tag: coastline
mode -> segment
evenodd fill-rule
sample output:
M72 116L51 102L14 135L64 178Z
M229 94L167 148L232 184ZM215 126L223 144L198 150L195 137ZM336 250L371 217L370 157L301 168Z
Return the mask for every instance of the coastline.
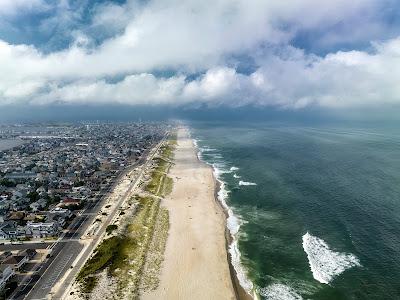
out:
M229 250L229 247L233 241L233 238L227 226L227 220L229 216L228 212L226 209L218 199L218 193L220 189L220 182L213 175L215 183L215 202L219 205L225 216L225 243L229 267L232 284L235 291L236 299L239 300L255 300L241 285L235 269L232 263L232 256ZM212 168L211 166L208 167Z
M237 299L240 294L237 287L234 283L232 269L229 263L229 252L227 246L226 214L215 197L216 189L216 183L212 168L198 159L197 150L187 128L179 128L178 133L178 143L175 153L174 164L171 169L169 175L174 181L172 193L162 200L162 206L168 209L170 217L170 228L158 287L154 290L141 295L141 299Z
M233 234L228 227L228 219L230 216L226 202L225 206L219 198L219 194L221 191L221 185L223 184L219 178L217 178L216 171L212 165L205 161L200 158L201 152L195 140L193 138L192 141L193 145L196 151L196 157L199 163L206 165L212 171L214 183L214 200L224 215L225 236L225 245L231 280L235 292L236 300L257 300L258 298L256 294L250 295L248 291L241 285L237 272L233 263L233 258L229 248L232 244L234 240Z

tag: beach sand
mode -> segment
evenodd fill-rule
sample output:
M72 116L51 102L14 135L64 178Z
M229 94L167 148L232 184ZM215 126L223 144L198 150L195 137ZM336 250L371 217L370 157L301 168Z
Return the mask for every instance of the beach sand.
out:
M162 270L161 271L159 287L154 291L142 295L141 299L169 299L173 300L184 299L236 299L234 287L232 283L227 254L225 235L225 215L221 207L215 200L215 184L211 168L198 160L196 150L186 128L178 130L178 144L175 154L174 164L169 175L174 181L173 192L161 203L169 210L170 218L170 227Z

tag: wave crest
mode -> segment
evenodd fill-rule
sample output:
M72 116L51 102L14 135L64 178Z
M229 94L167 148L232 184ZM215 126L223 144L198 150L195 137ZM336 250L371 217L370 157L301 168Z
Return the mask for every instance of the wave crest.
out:
M257 185L256 183L243 181L239 181L239 186L253 186Z
M207 164L212 166L214 175L219 184L219 189L217 193L217 198L226 210L228 215L227 220L227 227L232 237L232 242L229 246L228 250L231 256L231 262L234 268L241 286L245 289L247 293L252 294L254 287L253 282L247 277L247 273L241 262L241 254L238 247L238 241L239 229L243 222L239 217L235 215L231 207L229 207L226 201L229 196L229 191L227 188L225 183L222 178L222 174L233 172L232 167L228 170L225 163L221 161L215 161L211 163L204 159L197 142L194 143L198 151L198 158ZM207 156L214 160L222 160L223 158L221 154L217 153L213 153Z
M302 300L303 298L298 294L290 287L286 285L278 283L275 283L263 288L259 289L259 294L269 300Z
M359 260L354 254L342 253L331 250L325 241L317 237L313 236L307 232L302 238L303 240L303 248L307 255L309 263L314 279L325 284L329 284L334 278L350 268L357 266L361 266Z

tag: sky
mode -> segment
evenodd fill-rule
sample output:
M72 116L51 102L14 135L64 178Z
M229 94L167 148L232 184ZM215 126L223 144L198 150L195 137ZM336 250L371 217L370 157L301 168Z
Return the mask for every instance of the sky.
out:
M398 0L200 0L6 0L0 0L0 118L10 111L34 111L38 109L82 107L125 107L129 109L145 106L169 110L197 110L224 108L232 110L249 107L277 111L299 111L370 112L400 111L400 4Z

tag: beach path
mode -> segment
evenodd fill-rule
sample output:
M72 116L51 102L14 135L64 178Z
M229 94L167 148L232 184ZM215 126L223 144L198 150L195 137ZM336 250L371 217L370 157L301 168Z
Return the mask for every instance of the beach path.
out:
M221 208L214 198L215 188L214 180L211 168L198 160L196 150L186 128L178 129L178 143L175 153L174 163L169 175L174 181L174 186L172 192L162 203L169 211L170 219L170 229L166 247L165 256L161 272L159 287L155 290L142 295L141 299L190 299L194 300L199 299L205 300L210 299L236 299L229 269L225 238L225 216Z

